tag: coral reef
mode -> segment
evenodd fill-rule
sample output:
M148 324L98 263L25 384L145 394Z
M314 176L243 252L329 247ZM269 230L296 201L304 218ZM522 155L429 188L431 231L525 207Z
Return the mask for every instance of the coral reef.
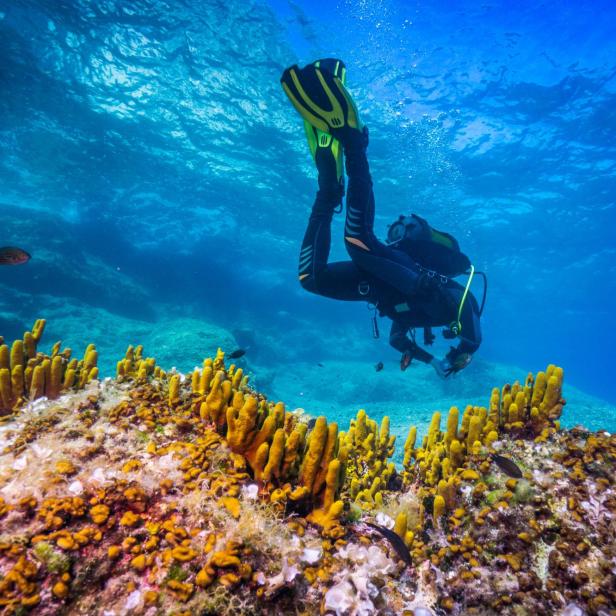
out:
M82 360L71 358L72 350L67 348L61 351L61 342L55 343L49 355L38 352L37 347L45 327L45 320L38 319L31 330L24 333L23 339L15 340L10 348L4 343L4 339L0 336L0 413L5 416L18 409L27 400L33 401L44 396L48 399L54 399L64 392L81 389L89 382L98 378L97 360L98 356L95 345L89 345L86 349Z
M0 605L5 613L336 614L616 614L616 499L615 480L616 438L608 433L561 429L563 370L554 366L524 381L493 390L486 407L451 408L443 431L440 412L434 414L427 435L418 442L417 429L410 429L400 469L391 461L395 445L387 416L378 424L361 409L343 433L334 422L291 411L254 390L240 367L226 364L222 350L188 374L164 370L139 347L129 347L113 378L98 379L95 350L90 346L80 362L56 344L48 356L37 350L44 322L39 320L22 341L0 347L0 382L4 417L0 429Z

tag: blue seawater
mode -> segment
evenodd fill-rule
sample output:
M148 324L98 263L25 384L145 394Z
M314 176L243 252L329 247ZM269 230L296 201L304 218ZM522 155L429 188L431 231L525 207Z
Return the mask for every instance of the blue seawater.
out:
M28 265L0 269L0 333L11 341L40 316L48 318L47 345L61 337L80 354L90 340L99 346L102 372L110 375L128 343L142 342L163 365L188 370L220 344L248 348L240 363L253 373L256 386L294 406L344 422L362 406L375 418L389 413L399 434L450 404L486 403L491 388L556 363L565 368L567 406L564 422L616 430L616 356L616 4L607 0L517 2L364 0L331 2L309 0L0 0L0 245L20 245L34 255ZM456 235L463 249L489 277L489 296L483 320L484 342L472 365L454 380L442 383L423 365L401 373L386 338L372 340L369 311L362 304L344 304L309 295L297 283L296 267L301 239L315 192L316 176L299 120L280 89L279 78L284 67L326 56L342 57L348 65L348 84L371 131L370 158L377 202L376 231L381 237L398 214L412 211ZM345 259L340 215L334 221L332 258ZM449 346L441 339L435 352L444 354Z

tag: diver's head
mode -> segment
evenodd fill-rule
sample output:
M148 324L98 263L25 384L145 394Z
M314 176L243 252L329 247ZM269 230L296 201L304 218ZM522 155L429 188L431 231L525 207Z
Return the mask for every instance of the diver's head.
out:
M394 245L399 244L413 234L413 232L419 224L419 222L415 216L409 216L401 214L396 221L391 224L388 229L386 241L388 245Z

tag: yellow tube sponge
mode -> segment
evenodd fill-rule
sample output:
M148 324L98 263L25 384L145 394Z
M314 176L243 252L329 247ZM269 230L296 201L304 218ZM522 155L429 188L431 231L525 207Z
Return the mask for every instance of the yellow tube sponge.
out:
M29 396L30 400L34 400L44 395L45 374L45 370L43 365L38 365L33 368L32 374L32 378L30 387Z
M11 374L11 386L14 400L19 401L25 394L25 388L24 365L17 365L12 369Z
M518 410L518 421L523 421L527 419L527 412L528 404L531 400L527 400L524 390L519 390L516 394L514 401Z
M10 363L11 369L19 365L23 365L25 362L24 348L24 344L22 340L15 340L11 348L10 357Z
M325 490L323 498L323 508L328 510L333 504L336 499L336 495L339 490L340 460L334 459L328 464L325 485Z
M221 348L219 348L218 347L216 356L213 361L213 369L216 370L220 370L224 368L224 357L225 355Z
M326 484L321 507L315 509L307 516L307 520L320 526L323 528L323 534L331 538L337 538L345 535L345 530L339 525L339 519L344 509L344 503L340 500L336 501L335 499L340 487L339 481L340 475L340 460L334 459L328 465L326 477Z
M34 324L32 330L32 336L36 344L39 342L42 336L46 323L46 319L37 319Z
M269 445L267 442L263 442L254 452L251 462L251 466L253 470L255 479L258 481L264 481L264 474L266 465L267 465L269 453Z
M517 404L515 402L510 404L508 411L508 423L512 424L518 421L519 421L519 417Z
M489 412L488 417L491 422L496 426L500 426L500 388L494 387L491 394L489 406Z
M427 450L431 449L437 441L440 435L440 426L441 416L440 412L435 412L432 417L428 433Z
M49 381L46 385L46 395L51 399L57 398L61 393L64 365L63 358L57 354L52 360L51 364L50 377Z
M327 426L327 438L323 450L317 472L314 478L312 489L313 494L317 495L321 490L326 481L329 471L329 466L332 460L336 457L338 446L338 427L336 423L332 422Z
M64 377L63 383L63 387L65 390L73 387L76 381L76 370L69 367L66 371Z
M452 441L457 438L457 432L459 417L459 411L457 407L454 406L450 408L447 423L447 428L445 436L445 443L448 448Z
M23 342L24 351L26 359L31 359L36 357L36 340L31 332L25 332Z
M542 401L540 405L540 410L545 409L548 414L552 414L549 412L560 402L561 396L563 377L563 372L562 368L557 368L555 367L550 377L549 377L545 393ZM550 417L550 419L557 419L560 414L556 417Z
M180 374L173 374L169 381L168 401L170 405L174 406L179 402L180 398Z
M8 368L0 368L0 409L4 412L11 410L13 395L12 397L11 375Z
M539 372L536 376L535 383L533 389L531 401L531 408L536 407L538 408L544 397L547 386L547 380L545 372Z
M240 388L243 377L243 371L240 367L239 369L235 370L233 374L232 381L232 388L236 390Z
M0 369L11 369L10 354L9 346L3 343L0 347Z
M286 440L285 449L281 472L281 477L288 479L298 468L300 460L300 453L304 445L307 428L306 424L298 424L294 429Z
M466 441L467 448L467 452L471 450L475 442L480 440L481 422L481 418L478 416L472 416L470 419L468 433Z
M452 470L455 470L461 466L462 466L464 459L464 455L462 445L457 439L452 442L450 448L449 457L451 464Z
M400 511L396 517L393 531L404 540L407 531L408 519L408 514L404 511Z
M417 434L417 430L416 426L412 426L409 431L404 447L404 455L403 464L404 468L408 470L408 467L410 467L411 462L415 449L414 450Z
M263 473L263 480L267 482L271 481L274 478L280 478L281 467L285 450L286 435L285 434L284 429L280 428L275 432L271 446L269 448L269 457Z
M225 393L222 386L225 376L223 371L219 369L214 376L210 391L207 396L205 401L201 406L200 415L202 419L210 421L218 426L222 425L223 421L225 402Z
M79 385L82 389L88 381L92 368L96 367L98 358L98 354L93 344L87 346L84 358L79 377Z
M317 419L314 427L308 439L308 448L300 472L300 483L312 493L315 478L316 478L324 449L327 443L328 435L328 431L326 418L322 416Z
M439 526L440 519L445 513L446 509L446 505L444 497L438 494L434 497L433 508L433 521L435 526Z
M487 447L491 447L493 443L497 440L498 440L498 433L494 430L490 430L487 434L484 439L484 443Z
M234 397L233 405L227 409L226 414L227 426L226 439L231 450L237 453L245 453L255 438L258 410L258 401L256 397L252 396L241 396ZM243 399L243 403L238 412L237 407ZM212 395L214 391L214 386L208 398ZM219 379L217 374L215 380ZM208 403L208 409L211 408Z

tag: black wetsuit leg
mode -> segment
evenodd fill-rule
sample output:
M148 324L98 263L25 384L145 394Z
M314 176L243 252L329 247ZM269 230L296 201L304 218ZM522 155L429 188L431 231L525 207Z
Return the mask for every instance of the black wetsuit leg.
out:
M390 332L389 342L391 346L402 353L410 353L413 359L417 359L424 363L429 363L434 358L431 354L420 347L412 340L408 336L409 327L399 321L393 320Z
M418 283L421 273L415 262L405 253L393 247L385 245L376 238L373 230L375 205L372 184L366 152L366 141L359 140L355 143L345 144L346 167L348 179L347 200L347 210L345 226L345 244L349 254L358 267L389 284L405 295L412 296L416 294Z
M331 223L334 211L340 200L340 196L322 189L318 191L301 247L299 263L299 280L304 289L313 293L334 299L349 301L359 301L367 298L359 293L360 284L365 280L365 275L353 261L328 263L331 241Z

